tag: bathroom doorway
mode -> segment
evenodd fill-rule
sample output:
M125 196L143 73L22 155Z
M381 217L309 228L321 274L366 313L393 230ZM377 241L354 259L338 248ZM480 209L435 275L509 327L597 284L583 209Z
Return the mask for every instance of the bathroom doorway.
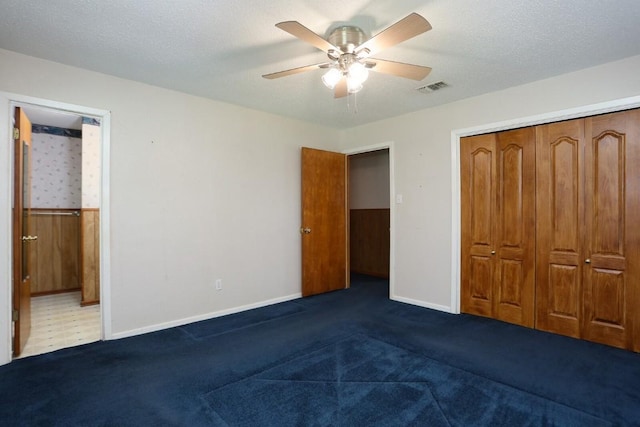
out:
M20 110L31 122L31 147L28 164L24 165L29 172L28 204L29 208L30 236L23 244L30 263L30 308L27 312L30 318L20 320L31 324L24 346L14 346L14 357L31 356L100 340L102 336L100 301L100 202L101 132L99 119L57 109L33 105L19 105Z

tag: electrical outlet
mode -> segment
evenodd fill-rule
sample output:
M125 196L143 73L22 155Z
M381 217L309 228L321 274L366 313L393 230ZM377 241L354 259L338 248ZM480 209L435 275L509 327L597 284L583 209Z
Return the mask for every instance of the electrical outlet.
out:
M215 284L215 289L219 291L222 290L222 280L220 279L216 279Z

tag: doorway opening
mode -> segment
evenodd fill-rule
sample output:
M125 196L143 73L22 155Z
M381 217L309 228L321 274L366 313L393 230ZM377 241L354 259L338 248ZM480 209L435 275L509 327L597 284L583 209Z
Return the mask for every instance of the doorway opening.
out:
M31 356L96 341L108 337L106 313L108 315L108 282L104 278L107 242L103 241L108 224L103 211L106 198L107 167L109 113L93 109L30 99L26 101L15 99L10 101L11 121L18 106L31 121L31 133L29 222L32 235L27 250L32 265L29 271L31 286L29 297L31 330L21 349L9 343L13 358ZM16 331L12 324L11 342Z
M387 143L344 151L340 153L302 147L301 154L302 219L300 231L302 239L302 296L308 296L351 287L351 269L354 273L380 278L388 289L386 293L388 298L395 299L394 278L394 248L393 161L393 144Z
M23 357L45 353L63 348L97 341L101 338L99 300L99 244L96 240L95 214L99 212L100 123L97 119L46 108L23 106L23 110L31 124L30 189L31 231L38 239L28 244L31 267L30 272L30 333L25 345L17 356Z
M392 226L393 206L391 200L392 186L391 149L390 145L374 147L347 154L348 163L349 259L350 273L352 280L367 280L367 278L375 278L389 281L389 296L393 295L391 285L392 277Z

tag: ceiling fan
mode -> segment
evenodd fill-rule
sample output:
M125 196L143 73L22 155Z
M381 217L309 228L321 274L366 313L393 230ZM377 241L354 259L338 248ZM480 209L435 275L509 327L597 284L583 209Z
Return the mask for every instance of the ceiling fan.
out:
M355 26L346 25L337 27L331 32L326 40L296 21L287 21L276 24L277 27L327 53L329 61L268 74L261 76L267 79L274 79L316 69L329 69L322 77L323 83L329 88L334 90L334 97L339 98L361 90L370 70L415 80L422 80L430 73L431 68L423 66L379 59L370 56L384 49L395 45L428 31L432 28L428 21L417 13L412 13L371 38L367 39L363 30Z

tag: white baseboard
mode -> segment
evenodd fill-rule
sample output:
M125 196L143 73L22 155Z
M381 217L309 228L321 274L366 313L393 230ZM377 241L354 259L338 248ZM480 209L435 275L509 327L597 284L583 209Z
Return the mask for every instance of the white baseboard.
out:
M302 293L297 293L291 295L232 308L185 318L163 323L125 331L121 332L113 333L111 339L118 339L145 334L200 321L207 320L227 315L267 306L279 303L298 299L302 297Z

